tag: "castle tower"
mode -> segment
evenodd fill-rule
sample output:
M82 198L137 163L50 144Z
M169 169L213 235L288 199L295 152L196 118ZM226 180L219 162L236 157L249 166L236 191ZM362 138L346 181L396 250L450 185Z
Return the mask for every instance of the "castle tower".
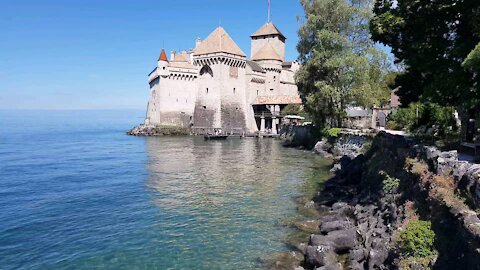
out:
M260 50L268 43L274 48L277 54L281 57L282 61L285 61L285 44L286 38L278 29L272 22L268 22L259 29L253 34L251 36L252 41L251 42L251 57L254 57L258 52Z
M266 72L266 79L265 83L266 91L266 95L278 95L280 87L280 77L282 69L283 57L278 54L273 44L267 41L265 45L261 48L253 55L251 60L257 62Z
M157 62L157 72L159 76L164 77L168 76L168 64L169 62L166 53L164 49L163 48Z
M214 128L221 128L227 132L237 132L245 129L246 125L245 111L248 109L246 103L245 75L246 61L246 55L236 44L222 27L217 27L205 40L198 44L194 51L194 64L199 67L198 91L197 102L194 115L195 127L211 129Z

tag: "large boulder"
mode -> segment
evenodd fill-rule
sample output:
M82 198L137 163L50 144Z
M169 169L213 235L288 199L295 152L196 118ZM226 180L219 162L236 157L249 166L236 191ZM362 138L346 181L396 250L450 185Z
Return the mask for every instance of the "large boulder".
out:
M319 267L327 265L331 265L337 263L338 261L337 255L331 247L327 246L319 245L321 246L308 246L306 252L305 258L308 265L315 267Z
M325 235L311 235L310 240L310 244L314 246L329 246L333 248L337 252L342 252L347 251L355 247L357 241L357 237L355 229L349 229L347 230L332 231Z
M320 226L320 231L325 234L327 234L333 231L343 230L348 228L352 227L352 222L347 219L348 218L344 218L340 220L331 221L327 222L323 222Z
M321 140L316 143L313 150L316 154L318 154L323 157L332 157L332 154L329 152L331 147L330 143L326 140Z

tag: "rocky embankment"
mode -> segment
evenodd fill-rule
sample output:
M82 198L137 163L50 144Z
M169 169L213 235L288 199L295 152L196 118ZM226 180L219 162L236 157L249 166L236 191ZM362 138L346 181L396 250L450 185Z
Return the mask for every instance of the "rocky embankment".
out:
M456 152L442 152L435 148L418 145L403 137L388 134L381 132L371 142L361 136L344 136L337 142L320 142L316 147L316 151L324 155L334 155L337 164L335 176L328 180L313 200L316 209L321 213L321 217L317 220L318 232L311 235L306 243L299 245L299 249L304 255L304 262L296 269L476 269L480 269L480 219L475 211L480 205L480 165L459 161ZM365 144L370 150L365 151Z
M189 135L190 131L186 128L163 126L148 125L142 124L133 128L127 132L127 135L136 136L172 136Z

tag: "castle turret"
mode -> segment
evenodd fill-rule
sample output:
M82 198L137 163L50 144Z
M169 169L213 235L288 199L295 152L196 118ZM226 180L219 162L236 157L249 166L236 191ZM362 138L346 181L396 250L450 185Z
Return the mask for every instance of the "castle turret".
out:
M280 77L282 69L283 58L279 55L271 43L268 42L252 56L252 60L260 64L262 68L266 71L266 85L267 93L272 94L278 94L280 87Z
M168 64L169 62L166 53L164 49L162 49L161 53L158 59L157 66L157 72L159 76L164 77L168 76Z
M251 42L251 57L253 57L263 48L264 48L267 43L270 43L275 50L277 54L281 57L282 61L285 61L285 42L286 38L278 29L272 22L268 22L253 34L251 36L252 41Z

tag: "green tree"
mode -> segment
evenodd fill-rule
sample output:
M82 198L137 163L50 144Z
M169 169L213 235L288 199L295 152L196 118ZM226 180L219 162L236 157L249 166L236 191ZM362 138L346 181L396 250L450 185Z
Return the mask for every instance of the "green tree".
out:
M300 115L304 114L304 112L302 106L298 104L288 104L282 111L282 113L285 115Z
M468 55L464 62L462 64L464 68L465 68L474 74L474 77L478 76L478 73L480 73L480 42Z
M473 113L478 111L480 94L478 80L471 68L477 63L473 60L478 58L479 49L473 50L480 41L480 0L451 0L429 1L407 0L376 0L374 8L375 17L371 21L370 27L373 39L391 47L397 63L404 67L404 71L397 76L395 85L401 87L397 92L404 106L416 101L433 102L446 106L456 106L463 118L463 124L468 118L467 113ZM473 56L461 66L471 51Z
M407 107L398 109L397 111L388 116L389 120L389 126L392 128L402 129L404 128L414 133L416 129L420 127L429 128L434 128L440 137L444 136L446 131L451 129L456 132L457 128L456 121L454 115L454 108L441 106L433 103L410 103Z
M345 113L345 107L350 104L358 106L369 107L382 105L389 97L390 93L384 79L385 74L389 67L388 60L385 53L377 48L370 38L368 24L371 17L373 0L301 0L305 13L305 20L299 30L300 41L297 46L300 55L299 59L302 65L296 76L299 91L304 103L305 110L311 114L316 125L321 128L326 127L340 127Z

